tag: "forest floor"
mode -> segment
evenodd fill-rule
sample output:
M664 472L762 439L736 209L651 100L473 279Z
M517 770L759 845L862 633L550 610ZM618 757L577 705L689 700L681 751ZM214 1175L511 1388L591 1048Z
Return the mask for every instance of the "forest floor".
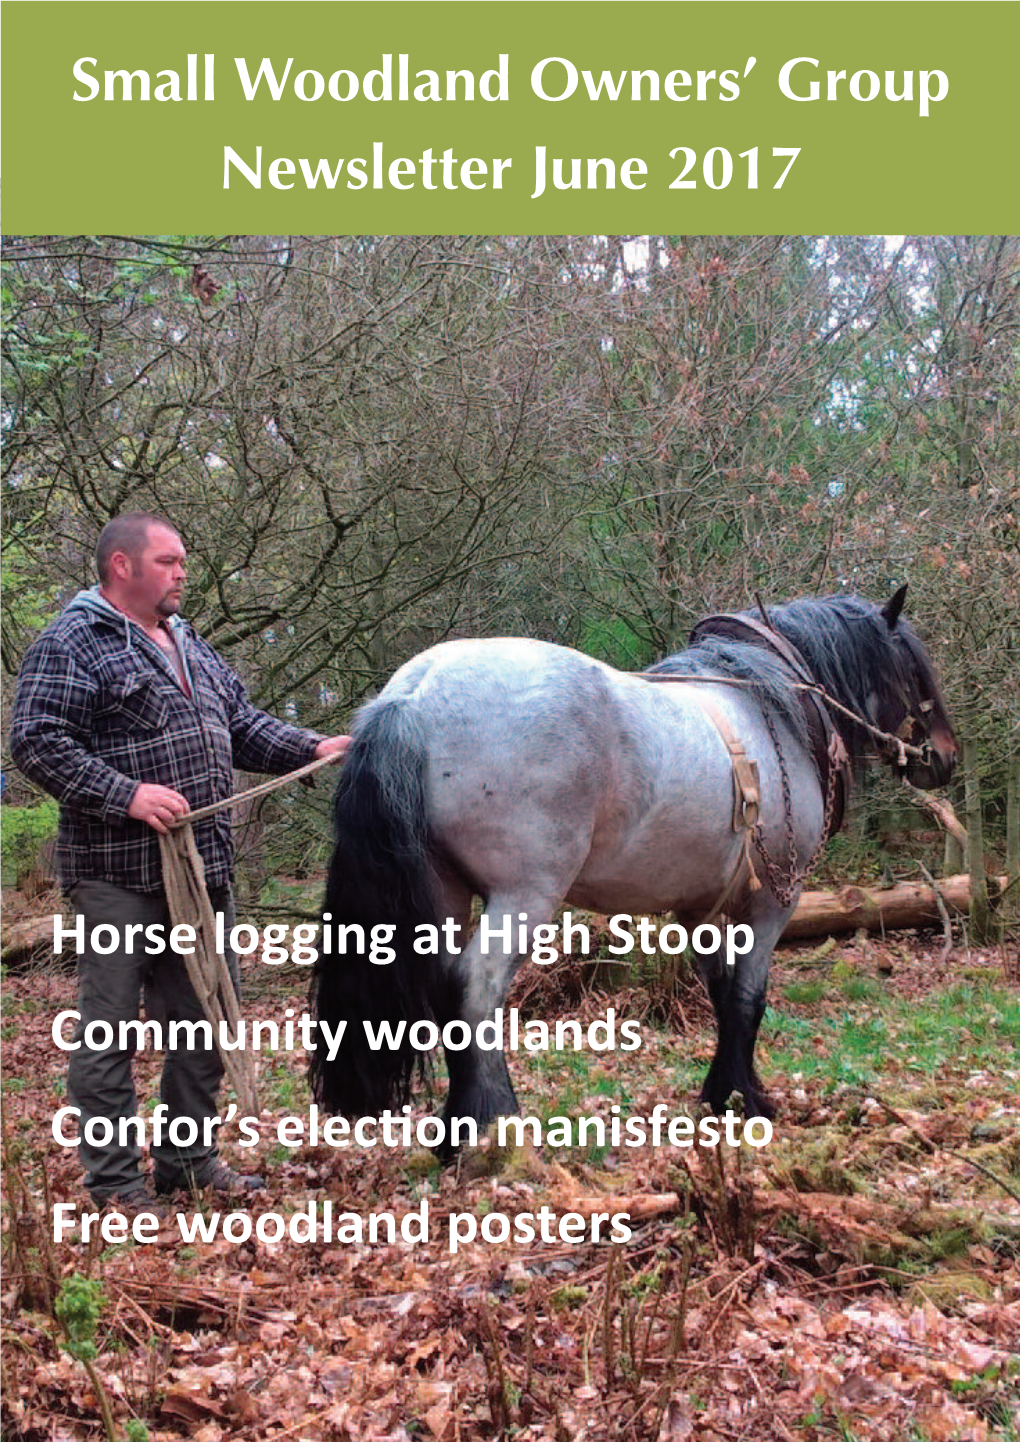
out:
M75 1005L73 976L49 966L4 980L3 1438L8 1442L191 1437L357 1442L692 1439L696 1442L872 1442L1016 1442L1020 1435L1020 988L1015 946L974 949L940 961L941 935L913 934L782 948L777 955L757 1059L777 1109L773 1139L765 1146L559 1145L483 1146L443 1170L428 1149L281 1144L274 1131L284 1117L309 1118L303 1050L260 1054L260 1145L246 1149L232 1126L223 1149L235 1167L263 1170L269 1184L252 1205L183 1207L186 1228L199 1217L214 1239L186 1241L176 1214L145 1242L53 1241L52 1208L84 1201L73 1150L51 1140L50 1121L63 1102L65 1059L50 1037L55 1013ZM523 1113L532 1118L650 1117L657 1103L699 1117L694 1098L714 1048L711 1013L698 986L657 982L605 992L568 964L524 969L512 1001L523 1019L579 1019L583 1049L520 1051L510 1061ZM306 1009L307 971L246 965L246 1015L279 1022ZM640 1049L599 1052L588 1045L588 1025L608 1018L638 1022ZM630 1240L591 1240L594 1215L629 1215ZM137 1060L140 1097L155 1098L161 1057L150 1050ZM394 1216L396 1241L351 1238L382 1213ZM320 1231L327 1200L342 1234L327 1241ZM414 1116L440 1109L422 1092ZM309 1240L312 1201L320 1232Z

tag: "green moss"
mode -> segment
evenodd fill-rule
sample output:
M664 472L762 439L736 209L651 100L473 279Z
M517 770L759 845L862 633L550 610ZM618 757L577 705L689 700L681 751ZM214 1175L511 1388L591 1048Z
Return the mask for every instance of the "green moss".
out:
M994 1301L994 1289L984 1277L962 1270L940 1272L918 1279L907 1291L907 1297L917 1305L927 1300L943 1312L959 1312L968 1301Z
M584 1287L577 1285L565 1285L552 1292L550 1299L551 1305L558 1310L574 1309L581 1306L587 1301L588 1295L587 1291Z

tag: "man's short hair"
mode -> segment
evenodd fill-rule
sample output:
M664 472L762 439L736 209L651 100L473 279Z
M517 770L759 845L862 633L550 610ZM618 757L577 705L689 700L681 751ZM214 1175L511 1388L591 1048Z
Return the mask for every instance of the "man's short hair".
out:
M98 539L95 555L97 571L101 583L107 583L110 560L115 552L122 552L134 561L145 548L150 527L157 526L167 529L180 539L180 534L176 527L164 517L147 511L117 515L105 525Z

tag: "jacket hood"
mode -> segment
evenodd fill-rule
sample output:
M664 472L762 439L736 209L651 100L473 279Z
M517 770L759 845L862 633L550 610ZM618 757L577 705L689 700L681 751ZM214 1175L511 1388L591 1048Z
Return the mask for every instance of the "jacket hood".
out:
M99 585L79 591L65 609L63 615L85 614L105 619L113 624L121 631L126 651L134 651L136 639L140 639L144 650L149 654L157 656L161 665L174 677L175 681L179 680L170 661L146 634L143 627L103 597ZM187 637L187 626L182 617L173 615L167 618L167 625L174 635L181 660L189 693L192 686Z
M131 626L139 624L103 597L100 587L96 586L79 591L67 606L66 611L84 611L103 616L123 624L129 634ZM167 618L167 624L172 631L186 624L179 615L172 615Z

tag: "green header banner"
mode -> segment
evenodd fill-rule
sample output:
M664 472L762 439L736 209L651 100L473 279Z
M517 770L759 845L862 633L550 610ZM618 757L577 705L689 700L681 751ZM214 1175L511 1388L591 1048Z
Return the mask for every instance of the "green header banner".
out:
M8 0L3 9L4 228L8 233L125 232L347 233L566 232L1008 232L1020 229L1020 188L1016 180L1016 80L1020 11L1015 3L848 0L808 3L701 0L493 0L364 3L360 0L73 3Z

